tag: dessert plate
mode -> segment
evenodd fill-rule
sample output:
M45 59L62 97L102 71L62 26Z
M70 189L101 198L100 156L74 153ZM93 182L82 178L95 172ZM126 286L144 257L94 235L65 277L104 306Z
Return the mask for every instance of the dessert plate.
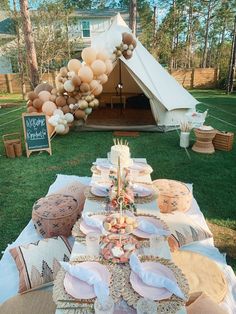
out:
M172 295L171 291L170 293L166 288L158 288L151 286L145 284L140 278L137 274L132 271L131 270L130 278L130 282L134 290L140 295L145 298L148 298L152 300L161 300L170 298ZM142 265L143 269L147 271L150 271L158 275L166 277L175 282L176 282L176 279L172 271L167 267L157 262L143 262Z
M93 286L88 284L88 283L70 275L69 273L66 273L64 280L64 285L66 292L76 299L89 299L94 298L96 297ZM101 276L102 280L108 284L109 286L111 275L108 270L107 267L97 262L84 262L79 264L80 266L96 272Z

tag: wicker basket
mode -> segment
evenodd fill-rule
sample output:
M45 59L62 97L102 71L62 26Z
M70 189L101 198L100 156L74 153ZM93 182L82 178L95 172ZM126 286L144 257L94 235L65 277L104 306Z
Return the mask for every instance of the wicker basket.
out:
M219 150L228 151L232 150L234 137L234 133L230 132L222 132L217 130L217 132L215 137L213 140L213 144L215 148L215 149Z
M20 133L12 133L10 134L6 134L2 136L3 140L7 157L10 158L20 157L22 154L22 149L21 138Z

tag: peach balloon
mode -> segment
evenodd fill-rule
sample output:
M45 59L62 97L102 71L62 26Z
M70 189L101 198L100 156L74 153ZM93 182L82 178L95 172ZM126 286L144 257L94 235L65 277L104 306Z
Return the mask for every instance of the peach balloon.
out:
M93 90L93 94L96 96L102 93L103 88L101 84L97 84L99 85Z
M42 107L42 111L47 115L49 116L53 115L54 110L57 109L57 106L55 105L56 104L50 101L46 101L43 105Z
M104 73L105 73L106 69L106 66L104 62L100 60L96 60L91 64L91 68L95 76L96 75L100 75Z
M27 109L28 114L29 113L38 112L36 108L32 106L29 106Z
M40 99L44 102L48 101L50 99L51 93L50 93L47 91L41 91L38 95L39 99Z
M76 119L80 119L85 118L86 114L85 114L84 110L77 109L77 111L76 109L74 116L75 114Z
M80 61L77 59L72 59L68 62L68 66L67 66L69 70L69 71L73 71L77 73L81 67L82 66Z
M105 61L106 69L106 74L108 74L108 75L112 72L113 68L113 65L111 60L109 59Z
M108 76L105 74L103 74L97 77L97 78L100 83L101 84L105 84L108 80Z
M82 58L85 63L90 64L95 60L96 60L97 51L93 48L91 47L87 47L82 50L82 55L81 53Z
M90 87L93 93L93 90L99 86L99 82L96 80L92 80L90 83Z
M89 66L84 66L79 70L78 74L82 81L86 83L90 83L92 81L93 77L93 72Z
M99 53L98 51L96 58L100 60L105 61L109 58L109 56L106 51L100 51Z

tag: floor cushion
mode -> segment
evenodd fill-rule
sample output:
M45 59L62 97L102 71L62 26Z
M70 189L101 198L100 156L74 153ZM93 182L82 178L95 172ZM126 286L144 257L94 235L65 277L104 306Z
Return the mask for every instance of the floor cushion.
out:
M228 312L221 307L213 300L207 295L203 292L197 293L198 295L198 297L192 302L188 305L186 307L187 314L227 314Z
M62 235L67 237L71 235L71 231L73 226L77 220L80 215L80 211L78 207L78 203L76 199L69 195L58 194L54 194L42 198L35 202L33 206L32 215L32 219L35 227L39 234L46 238L55 236Z
M160 179L153 181L153 185L157 188L158 188L158 200L157 198L158 205L160 209L160 212L165 213L170 213L174 211L178 211L185 212L190 208L192 200L192 193L188 187L183 183L178 181L165 179Z
M60 268L60 261L68 261L70 257L71 251L71 247L68 242L66 238L61 236L53 238L44 239L31 244L23 245L10 249L10 252L15 261L17 268L19 272L19 292L21 293L25 291L50 284L52 284L55 277Z
M52 292L42 291L33 291L22 295L18 295L13 297L6 301L1 305L0 306L0 314L51 314L55 314L56 308L56 306L52 298Z
M172 255L173 262L180 268L186 277L188 281L190 289L189 295L194 294L201 291L208 295L214 302L219 303L223 300L226 294L228 289L226 280L224 275L216 263L205 256L194 252L186 251L175 251Z

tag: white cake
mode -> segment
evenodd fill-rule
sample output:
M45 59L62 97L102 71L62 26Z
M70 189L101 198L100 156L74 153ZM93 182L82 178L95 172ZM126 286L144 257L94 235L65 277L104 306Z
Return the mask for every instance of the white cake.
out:
M113 145L111 148L110 157L110 161L113 165L117 166L119 157L120 157L120 161L121 167L127 167L132 165L132 160L130 157L130 150L128 146L126 145Z

